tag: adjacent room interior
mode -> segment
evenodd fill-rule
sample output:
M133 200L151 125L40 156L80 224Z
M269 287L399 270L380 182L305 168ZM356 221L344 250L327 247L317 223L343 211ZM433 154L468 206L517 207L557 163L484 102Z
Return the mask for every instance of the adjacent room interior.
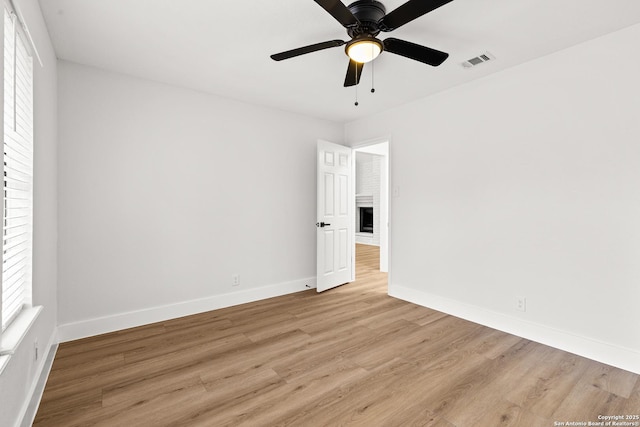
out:
M640 426L640 191L640 86L639 79L640 3L636 1L553 0L400 0L347 2L288 0L264 2L161 2L150 0L4 0L4 231L0 349L0 426L149 425L317 425L550 426L557 422L621 421ZM318 293L327 257L317 249L320 236L333 233L331 222L319 217L319 174L323 141L342 146L346 181L336 180L335 208L345 207L345 232L335 231L335 266L351 278ZM351 50L362 41L375 59L360 64Z

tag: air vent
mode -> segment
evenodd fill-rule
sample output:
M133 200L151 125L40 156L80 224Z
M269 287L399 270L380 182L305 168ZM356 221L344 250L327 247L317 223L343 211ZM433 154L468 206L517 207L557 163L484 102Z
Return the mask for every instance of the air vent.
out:
M495 60L495 56L488 52L486 52L476 57L470 59L462 63L462 66L466 68L470 68L478 65L488 61Z

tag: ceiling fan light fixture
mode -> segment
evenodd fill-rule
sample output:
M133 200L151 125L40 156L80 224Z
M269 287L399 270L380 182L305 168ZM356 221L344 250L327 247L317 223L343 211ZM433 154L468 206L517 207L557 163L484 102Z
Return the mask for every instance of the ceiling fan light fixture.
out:
M383 45L381 41L373 37L367 37L363 38L356 38L347 43L345 50L350 59L359 63L366 63L375 59L383 50Z

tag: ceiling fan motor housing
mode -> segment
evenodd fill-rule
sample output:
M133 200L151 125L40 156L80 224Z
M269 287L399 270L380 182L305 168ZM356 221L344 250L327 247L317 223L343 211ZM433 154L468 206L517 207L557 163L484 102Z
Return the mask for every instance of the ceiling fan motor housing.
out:
M386 9L382 3L374 0L358 0L351 4L347 7L358 20L360 24L347 28L347 33L353 38L364 35L374 37L381 31L378 23L383 19L386 14Z

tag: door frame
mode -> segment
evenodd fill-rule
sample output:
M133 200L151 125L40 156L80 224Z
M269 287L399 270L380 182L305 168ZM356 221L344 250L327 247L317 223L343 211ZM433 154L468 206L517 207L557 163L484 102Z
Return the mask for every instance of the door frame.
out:
M357 152L363 152L380 155L384 157L383 166L381 172L381 186L380 190L381 196L381 215L380 222L381 226L380 241L380 270L389 272L388 283L390 283L391 274L390 269L390 260L391 256L390 252L391 230L391 206L392 202L390 189L391 187L391 164L390 160L391 142L391 137L382 137L364 141L351 145L353 150L352 169L354 185L354 189L352 202L355 213L356 158ZM355 235L356 229L354 226L353 245L353 252L355 258ZM386 203L386 210L383 206L383 198ZM385 218L387 227L383 227Z

